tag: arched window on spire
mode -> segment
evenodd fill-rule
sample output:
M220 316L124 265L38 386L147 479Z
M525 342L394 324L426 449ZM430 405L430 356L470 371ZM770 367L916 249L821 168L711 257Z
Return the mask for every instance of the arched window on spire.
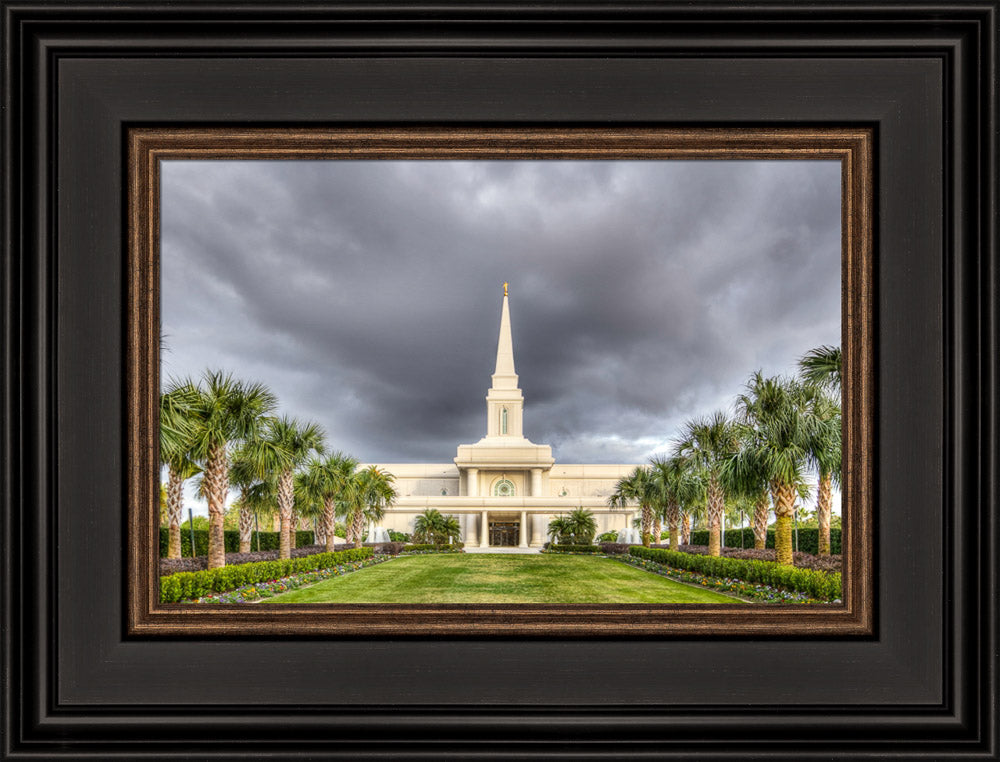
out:
M501 418L500 433L505 436L508 432L508 413L507 408L503 407L501 413Z

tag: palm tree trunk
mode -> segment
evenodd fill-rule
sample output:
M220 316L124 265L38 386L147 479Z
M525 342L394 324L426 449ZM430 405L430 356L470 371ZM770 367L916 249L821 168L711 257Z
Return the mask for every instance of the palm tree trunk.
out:
M709 530L709 556L721 556L721 521L725 506L723 492L716 476L712 475L709 482L707 503Z
M314 528L314 536L312 544L325 546L326 542L326 530L324 517L320 516L319 518L313 520Z
M209 519L208 554L207 565L209 569L225 567L224 515L225 511L225 502L228 491L228 465L225 443L210 445L204 471L203 488L208 503Z
M363 540L362 540L364 529L364 512L361 506L355 507L355 509L352 519L352 528L355 548L361 548Z
M690 513L682 512L681 524L682 544L686 545L690 543L691 521Z
M826 473L820 475L817 500L817 516L819 528L818 545L818 554L823 557L831 554L830 524L832 505L832 474Z
M770 502L766 491L762 491L756 500L754 512L754 545L755 549L763 549L766 547L767 535L767 526L770 507Z
M279 559L290 559L290 528L293 511L294 491L293 473L291 469L287 469L281 472L278 482L277 499L280 524Z
M648 546L650 542L652 522L652 513L649 506L645 505L641 505L641 536L643 545Z
M167 504L168 514L168 547L167 558L175 559L181 557L181 539L180 526L182 522L183 502L183 480L172 466L168 472Z
M795 510L794 505L797 492L793 484L778 484L773 495L776 518L776 531L775 544L778 564L793 565L792 530L792 518Z
M250 553L253 524L253 515L249 507L244 505L240 507L239 518L239 553Z
M677 551L679 549L678 536L678 522L680 515L680 509L678 503L672 502L667 505L667 518L671 550Z
M661 542L662 532L662 519L660 515L657 515L654 522L653 531L653 540L654 544L658 544Z
M295 549L297 546L297 535L299 523L299 516L294 506L291 513L290 522L291 531L290 532L290 549Z
M332 499L327 499L324 504L324 513L322 519L325 532L325 547L326 551L331 552L335 549L335 501Z

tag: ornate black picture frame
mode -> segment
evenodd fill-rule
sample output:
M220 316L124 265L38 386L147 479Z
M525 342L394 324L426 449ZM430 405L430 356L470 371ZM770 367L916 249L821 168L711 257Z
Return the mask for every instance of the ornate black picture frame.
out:
M996 545L997 391L996 236L996 1L954 5L867 3L862 5L685 3L515 5L147 3L3 3L3 582L2 747L4 758L129 759L555 758L643 756L680 759L997 758ZM125 593L128 483L126 352L127 139L130 127L161 126L717 127L858 127L874 133L874 544L877 569L873 634L823 640L776 636L561 640L436 637L373 641L302 635L247 639L208 634L196 641L128 632Z

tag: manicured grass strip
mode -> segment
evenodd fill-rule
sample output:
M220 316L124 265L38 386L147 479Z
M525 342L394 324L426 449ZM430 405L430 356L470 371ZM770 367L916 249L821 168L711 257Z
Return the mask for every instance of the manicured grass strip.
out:
M691 554L662 549L654 549L634 545L629 551L630 556L666 566L713 577L734 579L750 583L759 583L771 587L805 594L809 598L824 602L839 602L842 594L842 582L840 574L798 568L767 561L749 560Z
M161 603L170 603L199 598L212 593L221 593L247 585L275 580L298 573L333 567L341 564L368 558L374 554L370 547L329 553L321 553L300 558L248 563L195 572L184 572L162 577L159 581Z
M459 554L402 556L391 562L268 599L267 603L671 603L735 603L734 598L715 592L681 584L611 560L592 556Z

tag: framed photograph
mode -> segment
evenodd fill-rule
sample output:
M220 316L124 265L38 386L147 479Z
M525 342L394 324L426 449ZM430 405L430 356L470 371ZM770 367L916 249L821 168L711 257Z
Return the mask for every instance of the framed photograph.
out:
M941 8L893 3L837 7L792 3L765 8L723 4L400 6L3 3L4 383L2 758L130 759L593 758L997 759L996 536L996 2ZM840 167L844 470L844 597L839 603L792 606L460 603L200 604L160 602L157 505L161 353L182 366L183 344L162 327L166 233L179 188L187 192L191 235L205 234L237 198L215 197L210 163L358 163L570 162L667 164L671 161L801 161L807 155ZM510 276L510 295L479 298L501 340L488 349L484 430L456 440L455 485L442 470L433 486L458 495L400 495L462 514L461 537L481 546L531 546L548 515L531 500L572 501L578 483L521 460L510 478L474 440L520 436L521 409L502 327L514 320L513 353L520 345L519 282ZM267 177L241 178L234 186L249 195L253 181L289 195L291 211L311 196ZM407 264L419 273L441 267L428 248L414 245ZM214 313L205 328L223 366L222 317ZM170 277L205 279L206 257ZM289 218L281 235L310 232ZM173 316L198 304L173 300ZM262 232L244 225L248 246Z
M537 248L533 256L519 265L528 291L527 308L534 300L546 304L557 283L565 284L561 312L546 307L538 314L565 326L578 325L575 335L548 340L562 345L561 365L579 367L578 374L593 376L585 359L574 359L568 347L588 345L587 357L603 351L597 366L621 365L612 354L646 352L650 379L623 377L628 369L617 367L613 387L628 386L636 393L646 383L657 388L657 396L704 398L706 386L713 400L728 373L693 379L690 387L670 388L667 380L671 363L710 367L709 350L697 351L694 324L671 343L671 331L657 306L683 298L684 289L699 281L705 290L688 308L711 332L751 320L745 305L719 303L724 296L754 280L762 284L780 276L789 282L813 282L798 295L774 283L773 308L764 310L757 328L737 343L731 336L720 344L718 362L730 367L738 356L762 358L786 336L814 335L813 344L844 345L843 415L840 411L840 391L809 390L794 426L803 436L787 438L787 425L763 422L752 428L754 437L770 437L756 448L763 452L780 445L793 453L804 484L811 459L807 434L829 406L834 438L815 445L837 449L832 458L848 463L843 469L843 580L812 568L802 574L802 599L812 605L768 605L777 588L765 586L758 590L733 584L743 597L728 597L717 574L704 595L685 582L641 574L603 579L628 572L618 560L653 563L665 553L657 549L648 559L629 549L628 536L616 537L630 528L645 499L647 515L668 506L655 496L665 491L666 482L654 480L671 462L684 469L677 479L688 480L690 506L707 530L708 484L713 478L730 491L730 504L739 484L720 469L758 451L740 443L740 418L723 406L725 436L732 437L732 452L712 454L718 464L687 457L646 454L651 445L632 444L631 453L639 452L661 468L651 470L650 498L613 498L643 464L592 463L568 465L553 456L553 446L533 443L524 424L525 401L518 382L506 281L498 317L499 339L490 349L495 371L487 393L484 438L470 444L459 444L453 463L378 463L390 493L379 518L340 548L354 547L373 556L355 564L397 562L380 570L393 587L419 567L420 578L441 575L441 579L418 590L406 585L391 593L371 573L312 584L304 599L300 591L269 596L299 582L267 567L268 579L259 585L240 585L236 581L193 599L181 589L199 581L191 576L172 576L179 564L159 559L167 545L159 535L174 532L174 556L181 562L182 549L179 505L173 527L163 529L156 506L161 458L133 471L145 476L129 490L131 633L197 636L214 631L244 635L317 633L345 635L411 637L429 634L599 637L610 632L620 636L698 634L870 635L872 631L872 549L871 462L872 424L871 187L871 130L744 129L739 131L644 129L629 131L603 129L466 131L457 129L275 130L233 132L214 129L135 128L128 133L130 188L130 306L129 339L134 377L129 379L130 398L134 400L130 462L139 464L153 448L162 389L173 384L179 394L190 382L163 382L157 372L157 347L169 345L163 356L163 369L193 379L202 366L221 356L247 370L274 353L261 347L281 318L266 316L264 293L227 300L196 293L199 282L239 293L243 288L231 275L245 283L251 272L263 273L268 259L279 267L263 280L278 304L307 306L296 320L323 322L322 335L336 334L338 325L354 326L325 346L256 373L268 389L284 389L275 397L295 400L295 387L282 381L279 366L293 366L298 377L316 373L311 394L290 406L309 409L324 431L338 428L326 421L347 419L366 406L380 408L369 416L368 430L389 427L388 435L378 447L411 456L415 452L434 453L425 443L455 429L436 418L461 419L459 391L433 398L437 388L453 387L460 372L444 347L461 345L463 334L448 328L461 301L448 303L449 294L475 291L490 265L490 254L464 252L450 266L455 282L447 283L449 264L434 261L460 241L488 250L500 232L495 226L476 231L468 221L484 213L479 199L489 193L493 217L505 219L513 249ZM557 206L585 203L568 187L548 197L542 185L557 183L560 176L569 176L601 197L592 202L602 221L590 236L603 235L615 247L592 249L583 241L570 242L579 235L581 215L570 215L561 226L554 214L547 214L547 245L539 239L539 229L527 221L528 232L515 229L519 199L532 192L531 218ZM453 518L463 556L446 559L423 557L434 549L421 549L419 559L409 555L408 546L379 545L377 533L387 527L406 537L433 512ZM545 546L553 518L575 514L593 522L592 536L616 529L614 541L608 548L586 541L599 555L562 561L566 556L534 558L510 557L536 555ZM642 251L631 254L624 248L629 236L669 235L679 240L692 233L669 211L697 186L702 194L716 196L729 187L729 201L713 203L713 212L686 211L694 231L710 225L711 235L699 244L679 244L677 253L647 238ZM569 410L580 404L573 397L591 398L592 413L622 422L628 408L615 409L613 399L595 403L593 391L572 389L568 381L558 382L558 368L541 365L542 371L563 389L558 402ZM306 445L298 461L288 466L288 478L301 486L316 473L328 473L324 435ZM281 204L273 194L280 185L279 198L294 194L305 187L312 198L328 193L332 201L317 204L312 219L288 220L288 210L273 216L267 210ZM591 289L598 287L630 299L637 313L645 309L642 322L661 325L644 338L629 335L637 329L612 327L625 307ZM231 445L227 463L231 492L238 466L261 456L248 454L258 438L264 447L273 436L265 431ZM408 345L419 345L422 335L436 338L397 370L383 364L395 336ZM247 499L255 485L271 492L271 508L281 500L274 474L262 469L233 494L237 501ZM315 500L316 511L329 504L329 521L338 510L350 512L347 484L331 485L328 501ZM410 182L428 194L435 188L449 197L443 211L429 199L415 209L415 198L398 189ZM338 204L351 209L350 218L374 214L373 241L341 215ZM365 434L356 426L341 429L337 453L364 443ZM332 382L350 403L329 402L332 409L323 410L312 401ZM371 377L352 390L350 376L375 372L381 386L397 386L380 398ZM179 464L163 470L182 475L194 457L189 443L179 448ZM660 422L659 449L665 454L681 435ZM661 280L646 308L638 308L641 281ZM306 239L325 252L315 260L303 259L294 241ZM438 412L405 434L398 426L414 418L424 406ZM620 427L588 432L583 421L575 435L628 437ZM813 347L779 347L773 354L793 362ZM761 476L759 492L764 495L764 527L767 523L772 476ZM558 258L558 250L575 243L574 252L551 273L544 260ZM201 414L193 411L161 424L162 435ZM266 190L269 201L256 201L251 192L238 201L233 194L253 186ZM277 238L283 242L256 260L249 252L269 246L260 236ZM307 513L308 496L297 491L290 507L299 514ZM563 576L565 585L541 585L538 592L527 593L546 575ZM207 454L199 460L204 469L187 471L196 480L210 481ZM288 353L311 342L307 335L291 332ZM407 273L429 273L419 291L409 284ZM667 400L642 415L651 419L666 417ZM590 286L586 277L596 258L604 271ZM742 193L733 189L741 172L754 173ZM467 208L454 194L464 176L467 185L457 193L477 199ZM368 287L348 285L349 271L356 268ZM304 431L309 425L289 414L287 401L279 412ZM537 339L529 335L518 344L537 356ZM207 219L208 198L220 199L214 222ZM227 248L237 255L228 274L222 264ZM786 253L772 275L762 274L771 258L778 258ZM343 355L345 347L357 344L370 348L367 356L356 348L350 358ZM689 415L693 425L703 426L708 409ZM822 582L837 587L822 594L805 586ZM771 244L752 244L747 237L755 229ZM536 430L553 430L542 413L535 418ZM203 344L206 331L214 337L201 353L187 344ZM612 272L639 274L639 280L613 279ZM253 564L280 554L238 557ZM726 234L724 220L738 214L734 231ZM319 293L311 288L319 280L329 281L329 290ZM793 382L772 374L758 384ZM599 350L599 334L607 334L614 343ZM728 280L719 270L743 271L738 279ZM339 593L344 584L361 584L356 593ZM344 304L344 313L331 312L330 299ZM428 221L440 238L426 242ZM761 385L760 404L774 405L767 393ZM813 198L811 205L793 208L796 199ZM814 308L809 315L796 306L795 299ZM230 214L243 221L234 228L225 222ZM589 334L581 310L596 323ZM243 545L252 551L248 520ZM163 481L165 493L172 482L182 489L181 478ZM237 227L248 238L234 245ZM646 209L641 215L631 216L645 198ZM646 545L661 543L660 533L646 540ZM230 368L208 372L231 377ZM443 363L451 367L435 374L434 366ZM480 579L499 579L492 589ZM762 204L756 211L749 211L757 196ZM788 548L794 546L789 517ZM204 316L192 323L191 315L201 310ZM797 560L799 567L812 563L803 556ZM580 554L573 542L559 543ZM400 400L401 408L393 410L390 399ZM711 288L705 281L713 275L718 282ZM674 517L674 532L679 531L680 515ZM602 577L590 588L590 574ZM758 245L755 256L741 252ZM655 431L656 423L648 421L645 431ZM787 386L789 400L799 393ZM335 551L334 537L324 547ZM468 557L484 551L490 558ZM233 171L244 179L233 184ZM406 240L400 249L390 241ZM373 422L382 413L387 423ZM345 456L337 454L338 469ZM688 354L677 357L684 345ZM376 363L362 373L365 363ZM290 557L289 547L279 557ZM302 271L314 268L312 277Z

